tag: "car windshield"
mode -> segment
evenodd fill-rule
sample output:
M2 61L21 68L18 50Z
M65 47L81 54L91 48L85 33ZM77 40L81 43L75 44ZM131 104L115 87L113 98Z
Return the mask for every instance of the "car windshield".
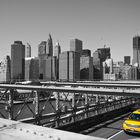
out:
M129 119L134 120L140 121L140 114L136 114L132 113L129 117Z

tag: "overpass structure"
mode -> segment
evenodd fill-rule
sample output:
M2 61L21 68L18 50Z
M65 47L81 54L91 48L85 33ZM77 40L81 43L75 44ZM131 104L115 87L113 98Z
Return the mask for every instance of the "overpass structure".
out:
M75 124L80 127L79 123L80 124L84 124L82 120L88 120L93 123L93 120L95 120L94 123L98 122L99 118L104 119L114 115L115 111L119 113L127 111L139 101L140 95L140 84L113 84L95 83L97 84L89 83L60 83L56 85L51 86L46 85L38 86L22 85L18 85L0 84L0 101L1 105L0 110L0 117L6 119L18 121L16 122L0 119L0 130L1 128L0 135L0 139L7 137L13 136L13 139L19 138L24 139L22 136L26 133L27 139L30 135L34 135L34 139L39 138L37 139L43 138L45 131L49 131L53 137L56 133L66 136L61 138L59 134L57 139L64 139L64 138L68 139L68 133L62 131L49 128L42 128L37 126L33 126L28 124L22 124L21 122L31 123L43 126L49 127L60 128L64 129L68 127L72 127L72 124ZM72 134L72 138L76 137L78 139L90 139L90 137L86 137L78 135ZM22 118L20 117L28 110L30 115L28 117ZM45 112L50 104L53 112ZM16 111L15 106L21 104ZM46 95L46 96L42 98L42 93ZM19 132L19 136L13 134L18 134L14 132ZM52 96L56 98L52 100ZM27 126L25 130L23 126ZM38 132L34 132L35 128ZM46 136L50 139L54 138ZM63 105L62 102L62 97L63 95ZM69 96L72 98L69 101ZM43 98L44 98L43 102L41 103ZM42 130L40 134L40 132L41 128Z

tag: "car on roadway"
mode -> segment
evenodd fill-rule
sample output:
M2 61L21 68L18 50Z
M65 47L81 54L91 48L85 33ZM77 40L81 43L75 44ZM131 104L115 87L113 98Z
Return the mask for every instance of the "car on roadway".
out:
M130 117L127 117L123 123L123 130L127 133L131 132L129 133L135 133L140 134L140 109L138 109L134 111L128 116Z

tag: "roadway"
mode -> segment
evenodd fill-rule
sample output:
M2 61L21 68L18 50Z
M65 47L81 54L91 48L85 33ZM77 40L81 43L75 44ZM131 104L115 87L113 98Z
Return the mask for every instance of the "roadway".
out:
M110 140L124 140L133 139L137 140L135 139L140 139L140 135L129 134L129 135L125 133L122 129L122 123L124 120L124 116L120 116L122 117L115 118L114 120L111 120L97 126L95 126L91 128L90 128L87 130L82 132L82 133L90 136L94 136L107 139Z

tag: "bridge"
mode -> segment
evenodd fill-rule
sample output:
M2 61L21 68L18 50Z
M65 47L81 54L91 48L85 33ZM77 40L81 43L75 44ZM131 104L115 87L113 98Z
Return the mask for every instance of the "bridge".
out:
M106 84L100 83L96 84L90 83L70 83L68 86L68 83L61 83L58 85L54 86L44 86L46 85L41 86L19 85L14 85L0 84L1 93L0 96L1 101L0 116L3 118L22 122L35 124L47 127L52 127L63 130L76 131L81 131L80 128L85 128L92 124L95 125L108 119L111 119L111 117L114 117L114 114L121 115L122 113L129 112L131 108L139 102L140 95L139 90L140 86L137 84ZM24 114L28 109L27 117L26 115L23 119ZM51 109L50 113L47 109L49 105ZM17 104L19 106L17 109ZM44 98L44 94L46 95ZM100 120L97 118L101 118Z

